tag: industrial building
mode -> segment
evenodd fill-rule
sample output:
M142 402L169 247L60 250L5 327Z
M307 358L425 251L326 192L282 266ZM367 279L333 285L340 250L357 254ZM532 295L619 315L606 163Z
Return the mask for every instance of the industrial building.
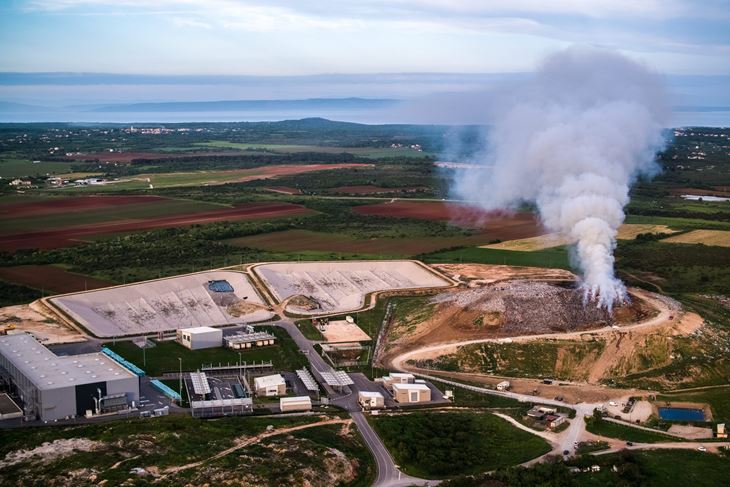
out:
M386 388L390 388L394 384L411 384L415 382L415 378L413 374L405 373L390 373L390 374L381 378L376 380L383 383Z
M358 401L361 406L366 409L376 409L385 407L385 401L384 397L381 393L377 392L365 391L358 391Z
M280 409L282 413L288 412L301 411L310 411L312 408L312 404L311 400L309 396L299 396L295 397L286 397L280 398Z
M425 383L396 383L392 385L392 391L394 400L399 403L418 403L429 402L431 399L431 390Z
M257 377L254 380L254 387L255 393L259 396L264 396L268 397L275 396L280 396L286 394L286 383L284 378L279 374L276 374L267 376Z
M216 328L205 326L200 327L196 327L180 329L177 330L177 341L184 346L192 350L221 347L223 342L223 334L222 330Z
M273 334L266 332L242 332L224 337L225 346L235 350L257 347L273 345L276 343L276 338Z
M95 353L67 356L57 356L27 333L0 337L0 372L8 379L23 403L24 417L28 420L40 419L46 421L87 415L87 411L97 414L117 411L139 401L139 377L102 353Z

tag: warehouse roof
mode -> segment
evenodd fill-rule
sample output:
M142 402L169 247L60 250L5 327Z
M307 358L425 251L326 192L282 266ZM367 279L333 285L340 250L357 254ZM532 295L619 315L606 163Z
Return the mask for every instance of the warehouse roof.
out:
M273 375L258 377L257 376L254 380L255 387L258 388L272 386L284 385L285 381L283 377L279 374L275 374Z
M181 331L191 333L193 334L198 333L216 332L218 331L222 332L223 331L217 328L206 326L198 326L200 327L195 327L185 328L181 329Z
M359 391L359 395L363 397L379 397L384 398L384 396L379 392L363 391Z
M98 382L103 382L137 376L102 353L93 353L77 355L61 356L56 355L28 334L0 336L0 354L32 382L40 390L47 390Z

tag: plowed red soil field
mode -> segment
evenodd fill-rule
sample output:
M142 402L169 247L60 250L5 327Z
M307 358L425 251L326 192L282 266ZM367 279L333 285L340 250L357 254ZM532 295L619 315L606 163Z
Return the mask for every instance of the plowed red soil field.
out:
M73 245L86 238L103 235L160 228L175 227L224 221L273 218L287 216L307 215L312 211L301 205L285 203L248 203L247 204L232 208L187 214L141 219L118 220L112 222L70 226L47 230L9 234L0 236L0 249L10 251L26 248L36 248L47 249Z
M502 228L514 226L533 225L538 226L537 218L532 213L520 212L494 211L488 212L472 206L445 202L425 202L399 201L354 207L355 212L366 215L420 219L425 220L433 220L450 221L461 226L476 228Z
M410 187L392 188L387 188L371 185L357 185L353 186L344 186L332 188L327 190L328 193L351 194L371 194L413 192L417 191L419 188Z
M27 286L38 289L44 289L46 292L63 293L75 292L94 289L111 286L113 283L97 279L87 276L67 271L61 268L48 265L24 265L18 266L0 268L0 279L10 282Z
M150 195L137 195L135 196L94 196L60 197L39 201L24 203L18 203L0 206L0 218L5 217L35 216L47 214L77 212L92 209L115 207L126 205L161 202L166 198Z

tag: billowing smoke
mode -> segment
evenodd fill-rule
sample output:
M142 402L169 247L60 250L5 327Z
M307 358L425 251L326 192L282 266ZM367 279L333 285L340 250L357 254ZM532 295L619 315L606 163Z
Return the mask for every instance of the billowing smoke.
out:
M535 203L543 223L550 231L559 233L571 243L581 274L581 285L586 297L609 309L626 298L626 288L614 273L614 255L617 231L625 217L623 208L627 203L630 184L636 176L656 171L655 153L663 144L662 131L669 113L660 79L645 68L619 54L586 48L572 48L551 56L531 79L513 89L499 101L490 121L489 148L481 163L491 170L466 170L457 175L453 189L458 197L475 202L486 209L504 208L527 202Z

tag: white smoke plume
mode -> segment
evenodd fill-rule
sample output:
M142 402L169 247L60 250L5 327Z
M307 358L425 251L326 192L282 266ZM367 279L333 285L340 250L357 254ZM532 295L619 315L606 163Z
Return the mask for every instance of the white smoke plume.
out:
M581 274L581 285L586 297L609 309L626 299L626 286L614 275L614 255L617 231L625 216L623 208L628 202L630 183L640 174L656 171L655 152L663 146L662 132L669 115L660 78L639 64L617 53L585 48L571 48L550 56L531 79L513 89L498 102L490 122L489 147L481 162L491 170L467 170L458 175L453 189L458 197L476 202L485 209L510 207L525 202L535 202L543 224L551 231L559 233L571 243Z

